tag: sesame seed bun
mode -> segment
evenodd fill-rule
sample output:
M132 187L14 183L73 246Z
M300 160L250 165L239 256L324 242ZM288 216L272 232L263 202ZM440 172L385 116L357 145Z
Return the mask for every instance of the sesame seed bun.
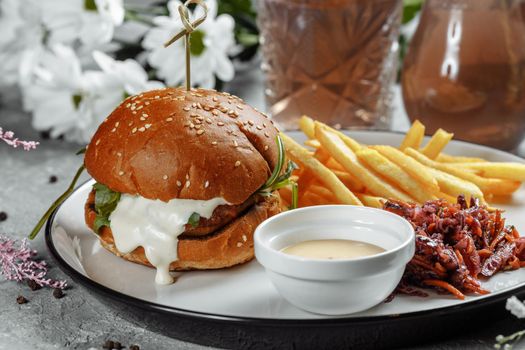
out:
M179 236L178 253L178 260L170 263L170 270L218 269L232 266L249 261L254 258L253 237L254 230L262 221L280 212L280 198L276 195L265 197L241 216L212 234L202 237L192 237L185 235ZM98 236L102 246L114 254L129 261L152 267L145 255L143 247L139 247L130 253L124 254L118 251L115 245L111 228L105 226L100 229ZM96 217L96 213L93 208L94 204L94 192L91 192L85 206L85 222L91 228Z
M243 102L240 98L213 90L195 89L188 91L182 88L169 88L147 92L127 98L99 127L87 149L84 162L88 172L97 181L118 192L166 201L176 198L184 199L207 200L217 197L222 197L231 204L243 203L266 182L277 161L277 147L275 141L278 131L266 116Z

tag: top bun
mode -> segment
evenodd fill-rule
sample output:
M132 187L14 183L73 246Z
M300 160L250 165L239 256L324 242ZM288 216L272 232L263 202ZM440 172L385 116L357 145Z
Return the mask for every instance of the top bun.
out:
M231 204L241 204L265 183L277 162L278 152L275 140L278 132L269 118L246 104L240 98L213 90L197 89L187 91L183 88L167 88L147 92L127 98L99 127L87 148L84 161L87 170L94 179L115 191L165 201L176 198L200 200L207 200L217 197L222 197Z

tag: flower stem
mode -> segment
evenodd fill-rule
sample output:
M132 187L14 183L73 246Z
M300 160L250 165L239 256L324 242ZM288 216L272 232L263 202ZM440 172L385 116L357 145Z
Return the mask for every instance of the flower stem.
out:
M51 215L54 210L65 201L65 200L73 191L78 180L78 179L86 167L82 164L77 171L73 179L68 188L49 208L46 212L41 218L37 224L31 232L28 239L34 239L44 224Z

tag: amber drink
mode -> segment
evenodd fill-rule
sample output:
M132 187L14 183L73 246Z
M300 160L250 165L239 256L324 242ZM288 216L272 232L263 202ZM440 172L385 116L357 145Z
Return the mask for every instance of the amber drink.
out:
M389 127L390 90L396 76L397 66L397 40L402 8L402 0L258 0L258 16L263 54L263 70L266 75L266 99L271 115L283 129L296 129L299 116L305 114L337 127L361 127L385 129Z
M427 0L422 12L420 24L411 44L405 61L402 81L405 106L411 120L420 119L427 127L427 132L432 133L439 127L454 132L456 138L509 150L513 149L522 141L525 131L525 26L522 18L521 1L495 0Z

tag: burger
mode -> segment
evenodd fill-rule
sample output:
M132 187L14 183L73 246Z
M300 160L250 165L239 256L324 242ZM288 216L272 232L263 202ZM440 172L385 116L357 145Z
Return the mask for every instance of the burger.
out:
M85 204L85 221L98 237L102 246L122 259L156 268L156 283L167 284L173 282L169 271L215 269L225 268L246 262L254 258L253 233L258 224L280 211L280 199L269 183L271 177L274 181L277 169L282 181L282 150L279 146L278 131L271 120L236 97L227 93L201 89L166 88L131 96L121 103L100 126L86 149L84 164L86 169L96 182Z

